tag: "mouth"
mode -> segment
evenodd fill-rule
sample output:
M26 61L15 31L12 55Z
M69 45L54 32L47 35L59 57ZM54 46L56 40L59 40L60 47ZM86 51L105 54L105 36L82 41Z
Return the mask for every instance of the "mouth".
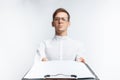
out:
M58 28L62 28L63 26L64 25L59 25Z

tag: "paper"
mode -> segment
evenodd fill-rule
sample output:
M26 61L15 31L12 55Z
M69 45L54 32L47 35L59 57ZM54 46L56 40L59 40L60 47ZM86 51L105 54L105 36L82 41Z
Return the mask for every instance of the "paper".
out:
M63 77L67 78L69 76L63 76L66 75L76 75L78 79L79 78L82 78L91 77L95 78L94 77L92 74L89 70L83 63L74 61L46 61L48 62L43 62L35 63L31 69L24 78L31 78L29 79L34 78L44 78L45 75L52 75L63 74L61 75L56 76L58 77L58 78L62 76ZM53 77L55 77L54 75Z

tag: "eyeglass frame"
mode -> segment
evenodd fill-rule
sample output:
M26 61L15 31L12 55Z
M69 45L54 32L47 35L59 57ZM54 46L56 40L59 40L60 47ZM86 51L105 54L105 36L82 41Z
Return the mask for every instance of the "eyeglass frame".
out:
M56 17L52 20L54 21L55 21L55 22L60 20L60 19L65 22L69 22L69 21L68 17Z

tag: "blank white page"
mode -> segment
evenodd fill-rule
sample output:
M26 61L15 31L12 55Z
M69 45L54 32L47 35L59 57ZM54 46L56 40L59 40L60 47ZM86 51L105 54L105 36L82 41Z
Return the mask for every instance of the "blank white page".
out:
M48 62L43 62L35 63L31 69L24 78L31 78L29 79L34 78L44 78L45 75L54 75L58 74L71 75L76 75L78 79L79 78L93 77L94 78L93 74L89 71L89 70L83 63L74 61L46 61ZM58 78L60 77L59 75Z

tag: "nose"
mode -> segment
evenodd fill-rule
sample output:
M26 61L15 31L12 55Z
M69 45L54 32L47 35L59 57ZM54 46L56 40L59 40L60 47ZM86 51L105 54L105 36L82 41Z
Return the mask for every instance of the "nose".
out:
M61 17L58 21L60 24L62 21Z

